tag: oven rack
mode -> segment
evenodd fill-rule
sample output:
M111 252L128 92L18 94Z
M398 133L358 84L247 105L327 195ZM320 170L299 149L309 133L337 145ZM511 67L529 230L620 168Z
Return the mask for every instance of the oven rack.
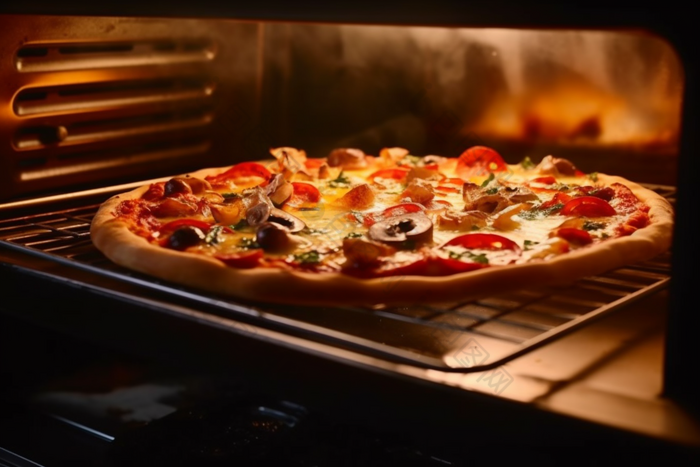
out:
M670 251L650 261L631 265L599 275L585 278L568 286L529 288L475 301L438 306L431 305L358 307L345 306L325 307L277 305L246 302L203 293L128 270L112 263L93 246L89 234L90 222L100 204L91 204L74 208L40 213L0 221L0 246L138 286L144 290L143 301L153 292L180 306L185 303L205 312L234 319L241 322L276 330L376 357L425 368L464 373L492 369L581 327L634 301L668 286L670 279ZM674 202L675 188L666 186L645 185Z

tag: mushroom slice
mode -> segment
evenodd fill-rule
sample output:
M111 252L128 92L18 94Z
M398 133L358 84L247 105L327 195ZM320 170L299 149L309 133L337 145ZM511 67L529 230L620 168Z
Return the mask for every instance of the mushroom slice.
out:
M267 219L268 222L272 222L287 228L290 232L294 233L299 232L305 228L306 224L299 218L285 211L276 208L272 208Z
M558 158L548 155L539 163L536 169L540 174L553 175L576 176L576 168L572 162L563 158Z
M343 169L352 170L362 169L367 167L367 162L365 158L365 154L361 149L347 148L340 148L332 150L327 158L327 162L330 167L342 167Z
M260 203L246 210L246 220L250 226L256 226L261 224L267 221L270 215L272 208L268 203Z
M435 197L433 186L429 182L415 177L408 185L400 197L407 198L416 203L426 204Z
M458 211L453 209L449 209L437 215L436 224L443 230L454 230L462 232L470 231L486 227L488 216L486 213L479 211Z
M290 249L294 244L291 238L289 229L279 224L270 222L263 222L257 227L256 234L256 243L262 248L267 251L283 252Z
M282 174L275 174L271 179L268 185L265 189L266 194L273 203L278 206L285 202L294 193L293 185L286 180Z
M356 209L360 210L369 208L374 204L375 198L374 193L369 185L365 183L354 187L344 195L337 201L340 205L350 209Z
M508 200L512 203L522 203L532 201L539 201L539 197L527 187L520 186L516 188L512 187L505 187L504 193Z
M363 238L345 238L342 245L344 255L350 265L367 265L376 264L381 257L393 255L396 250L388 245Z
M424 167L412 167L409 171L406 176L406 181L409 183L415 179L430 180L440 180L446 177L436 170L429 169Z
M411 213L400 216L397 216L375 224L370 227L368 234L371 239L385 243L398 245L408 241L414 242L418 244L422 244L431 242L433 238L433 224L429 217L422 213Z

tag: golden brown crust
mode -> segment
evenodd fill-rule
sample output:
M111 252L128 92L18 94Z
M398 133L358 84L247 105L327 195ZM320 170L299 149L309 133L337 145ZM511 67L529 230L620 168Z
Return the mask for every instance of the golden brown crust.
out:
M566 284L579 278L600 273L635 262L649 259L667 250L671 243L673 220L672 207L663 197L637 184L618 177L599 174L599 181L606 185L619 181L628 186L639 199L649 207L650 224L628 236L613 239L568 253L549 260L502 267L492 267L443 277L409 276L396 276L384 278L359 279L339 273L314 273L274 268L236 269L210 257L161 248L130 232L126 223L114 217L115 208L124 200L140 198L148 187L142 187L131 192L113 197L102 205L95 216L91 228L92 240L98 249L114 262L125 267L163 279L213 293L257 301L303 304L353 305L436 303L472 300L508 290L545 284ZM200 178L220 173L228 168L201 170L190 175Z

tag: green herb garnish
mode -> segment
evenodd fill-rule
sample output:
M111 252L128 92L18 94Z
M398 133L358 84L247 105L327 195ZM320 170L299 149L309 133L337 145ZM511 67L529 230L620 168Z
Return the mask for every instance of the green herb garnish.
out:
M531 169L535 167L535 165L529 157L530 156L525 156L525 157L520 163L521 167L524 169Z
M418 166L418 165L422 160L422 158L418 156L409 155L405 155L398 163L398 165L403 165Z
M330 232L329 229L315 229L306 227L301 233L307 234L310 235L319 235L326 234Z
M473 231L477 231L481 229L480 228L478 225L475 224L471 226L471 230Z
M587 231L592 231L601 229L605 227L604 223L588 221L585 221L582 228Z
M241 194L237 193L231 193L223 193L221 194L225 200L232 200L240 198L242 198Z
M238 246L239 247L243 249L256 249L260 248L260 245L256 242L254 238L250 237L244 237L239 241Z
M484 253L478 254L473 253L468 251L462 253L458 253L454 251L448 251L448 257L451 259L460 260L466 256L469 259L474 262L482 264L489 264L489 260Z
M498 188L494 188L496 187L489 189L484 192L488 195L493 195L497 193L498 192Z
M525 251L532 249L533 246L539 244L539 242L537 242L529 240L525 240L524 243L524 250L527 250Z
M527 210L520 211L517 215L521 218L527 220L531 220L537 218L545 217L558 211L562 209L565 204L559 203L543 209L538 207L525 211Z
M598 174L597 172L593 172L589 174L588 173L588 177L591 181L595 182L598 182Z
M341 171L337 178L332 180L328 182L328 185L333 188L345 187L349 186L351 182L349 178L345 175L343 171Z
M230 225L229 227L234 230L239 231L246 229L244 228L250 227L247 221L248 220L243 219L234 225Z
M207 234L205 238L205 243L209 245L213 245L219 243L221 240L221 234L223 226L218 225L211 228Z
M295 261L305 264L317 263L320 262L320 254L314 250L294 255Z
M490 184L494 179L495 177L493 173L490 173L488 177L481 185L482 188L484 188Z
M344 237L347 238L359 238L363 236L363 234L356 232L351 232Z

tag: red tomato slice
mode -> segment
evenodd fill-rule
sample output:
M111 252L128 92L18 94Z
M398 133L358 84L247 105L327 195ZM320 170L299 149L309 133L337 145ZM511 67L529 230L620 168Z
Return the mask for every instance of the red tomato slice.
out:
M505 250L511 250L517 253L521 253L521 249L518 244L507 238L496 234L480 233L472 233L459 236L452 239L442 246L460 246L469 249Z
M570 215L588 217L601 217L612 216L617 214L614 208L607 202L599 198L591 196L584 196L572 199L565 204L561 211L561 215Z
M228 180L233 180L246 177L258 177L267 180L271 177L271 172L261 164L254 162L244 162L235 165L226 171L218 175L205 177L207 180L214 184L220 184L225 182Z
M304 161L305 168L312 169L318 168L326 162L326 158L309 158Z
M460 155L457 163L456 172L462 179L467 179L474 176L483 176L495 172L502 172L508 169L507 165L499 153L492 149L484 146L475 146L468 149Z
M399 168L392 169L383 169L375 172L368 176L368 179L372 180L375 178L382 178L389 179L400 180L404 179L409 171L409 169Z
M293 193L290 199L287 203L291 206L298 206L318 203L321 198L321 193L315 186L307 183L297 182L292 182L293 189Z
M527 183L539 183L543 184L550 185L557 183L555 177L551 176L546 176L542 177L539 177L531 180Z
M564 193L559 192L550 200L542 203L539 207L541 209L548 209L558 204L564 204L570 201L573 198L569 195Z
M587 174L577 169L575 171L575 176L578 177L582 177L587 176Z
M369 213L364 216L363 224L368 228L378 222L382 221L389 218L411 213L422 211L426 208L422 206L414 203L404 203L387 208L383 211Z
M593 241L588 231L576 228L561 228L556 231L556 236L557 236L575 244L584 245L589 244Z
M212 224L204 221L192 219L183 218L174 220L163 225L159 230L159 232L168 232L173 231L181 227L185 226L189 226L198 228L205 233L211 228Z
M262 249L254 249L241 253L233 253L214 255L215 258L221 261L228 266L244 269L249 269L258 266L264 255Z

